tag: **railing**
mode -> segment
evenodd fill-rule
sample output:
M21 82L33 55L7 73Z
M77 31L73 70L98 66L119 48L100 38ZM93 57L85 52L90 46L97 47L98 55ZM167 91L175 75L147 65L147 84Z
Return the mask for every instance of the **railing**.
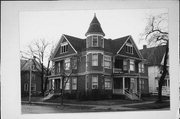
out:
M120 68L113 68L113 73L122 73L122 69Z
M134 94L132 90L125 89L124 91L126 96L130 99L133 100L139 100L141 96L140 92L135 93Z

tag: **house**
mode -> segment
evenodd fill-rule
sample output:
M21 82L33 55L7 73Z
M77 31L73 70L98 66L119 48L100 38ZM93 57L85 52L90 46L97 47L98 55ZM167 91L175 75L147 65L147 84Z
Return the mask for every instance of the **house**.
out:
M130 99L139 99L142 92L144 94L148 93L148 83L147 70L144 64L145 62L135 43L130 35L115 39L106 39L100 23L95 14L85 35L87 37L84 39L75 37L63 34L58 43L56 47L52 56L52 62L54 69L49 77L49 82L48 86L49 90L53 90L52 93L56 94L61 93L62 85L62 74L64 73L71 76L67 77L66 78L65 93L73 97L81 98L82 97L87 97L88 99L95 98L110 98L114 95L124 95Z
M31 90L32 96L36 96L40 94L41 92L41 85L42 87L41 78L41 70L40 66L41 67L39 63L34 59L25 60L21 59L20 64L21 62L21 95L22 97L30 95L29 94L30 78L31 75Z
M147 48L146 44L145 46L144 44L143 49L140 50L140 51L143 56L147 61L148 69L149 85L149 92L153 94L157 94L158 92L158 80L160 79L161 73L161 68L163 64L164 57L166 48L166 45L163 45L155 47ZM162 88L162 95L169 95L170 93L170 87L169 72L166 76L165 81ZM167 63L167 66L169 66L169 60Z

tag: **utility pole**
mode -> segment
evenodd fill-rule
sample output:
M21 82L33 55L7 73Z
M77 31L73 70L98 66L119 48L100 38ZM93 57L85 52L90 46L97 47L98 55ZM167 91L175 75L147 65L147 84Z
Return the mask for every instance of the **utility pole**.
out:
M29 82L29 103L31 103L31 87L32 75L32 59L30 59L31 63L30 61L30 67L29 65L30 69L29 67L30 71L30 76L29 79L30 77Z

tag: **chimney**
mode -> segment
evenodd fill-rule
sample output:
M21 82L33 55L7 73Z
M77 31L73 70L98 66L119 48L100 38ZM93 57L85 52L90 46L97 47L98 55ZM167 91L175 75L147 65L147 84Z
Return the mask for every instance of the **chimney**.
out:
M147 49L147 45L143 45L143 49Z

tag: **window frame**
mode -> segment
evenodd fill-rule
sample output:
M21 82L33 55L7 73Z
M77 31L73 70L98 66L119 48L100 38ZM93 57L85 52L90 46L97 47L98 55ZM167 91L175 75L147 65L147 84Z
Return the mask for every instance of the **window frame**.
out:
M140 73L145 73L144 63L140 62L138 65L139 74Z
M126 43L126 53L134 54L133 53L133 45L129 43Z
M70 70L71 65L70 62L70 58L66 58L64 61L65 64L64 67L65 65L64 69L66 70Z
M123 59L123 71L128 71L128 59ZM126 64L125 65L125 63L126 63Z
M61 44L60 53L61 54L68 52L68 44L69 43L65 42Z
M131 59L129 61L129 68L130 66L129 70L132 71L135 71L135 60ZM131 68L131 66L133 66L133 70Z
M98 89L98 76L92 76L92 89ZM96 87L97 88L94 87L95 85Z
M112 67L111 61L111 57L112 56L104 55L104 68L111 69ZM106 66L106 63L109 63L109 66Z
M111 78L109 78L105 77L104 80L104 86L105 90L109 90L112 89L112 83Z
M92 38L92 47L96 47L98 47L99 43L98 45L98 35L93 35ZM94 44L94 40L96 40L97 44L96 46Z
M68 78L65 78L65 81L66 83L65 83L65 88L64 88L65 90L70 90L70 80ZM66 81L67 81L67 82ZM67 84L68 84L68 85Z
M98 66L98 57L98 53L92 53L92 61L92 66ZM97 57L95 59L93 56L96 55L97 55Z
M77 77L72 77L72 90L77 90ZM75 81L75 82L74 83L74 81Z

